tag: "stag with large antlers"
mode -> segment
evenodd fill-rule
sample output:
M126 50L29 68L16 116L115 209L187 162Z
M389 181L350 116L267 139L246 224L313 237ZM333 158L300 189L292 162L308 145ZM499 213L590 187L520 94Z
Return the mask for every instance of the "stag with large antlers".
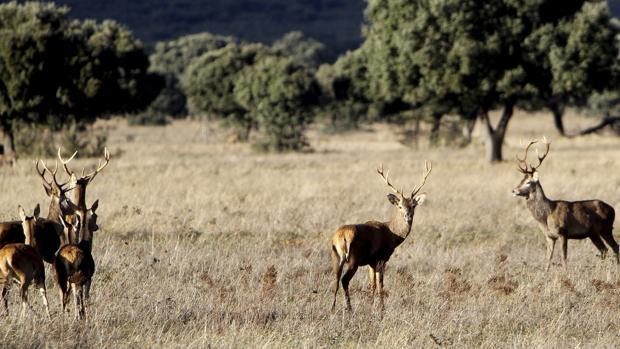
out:
M65 195L71 188L69 183L59 183L56 178L58 167L56 165L53 171L48 168L46 163L40 160L34 162L36 172L41 179L46 193L51 198L47 219L37 219L33 235L36 247L45 262L49 263L53 263L56 253L60 247L66 243L63 233L63 227L59 219L59 215L69 214L69 206ZM12 243L22 243L26 240L22 225L20 221L0 222L0 247ZM45 175L49 173L53 179L48 180Z
M399 210L392 220L386 222L370 221L363 224L345 225L338 228L331 240L333 268L336 278L332 308L332 312L335 307L340 282L344 290L347 309L351 310L349 291L349 283L359 267L368 265L370 279L371 297L373 297L377 287L382 311L384 306L383 281L385 266L394 251L409 235L416 207L424 202L426 195L423 193L418 195L432 169L432 164L425 162L425 170L422 177L422 183L414 189L409 196L405 196L403 192L396 189L389 181L389 173L384 173L382 165L377 171L385 183L394 192L387 195L388 201Z
M537 141L530 142L525 148L523 159L517 156L519 170L524 176L521 182L513 191L514 196L523 196L526 200L527 206L534 218L538 223L546 239L547 248L546 265L545 271L549 270L554 250L555 242L559 239L561 246L561 252L563 267L567 266L567 245L568 239L580 239L589 238L604 258L608 250L603 241L611 247L615 255L617 263L620 263L619 246L615 240L612 233L615 216L614 208L601 200L571 201L552 200L547 198L540 183L538 169L548 154L551 144L543 137L542 142L545 147L545 153L541 156L536 148L538 162L535 166L527 162L528 151Z
M64 169L67 174L71 178L70 182L73 191L70 199L74 204L83 209L86 209L86 186L91 183L98 173L108 165L110 159L110 155L106 147L104 150L103 163L100 159L97 167L93 172L85 173L85 168L82 169L82 173L80 177L77 177L74 172L69 169L68 164L77 154L76 150L71 157L67 160L62 159L61 150L59 147L58 152L58 158L62 164Z

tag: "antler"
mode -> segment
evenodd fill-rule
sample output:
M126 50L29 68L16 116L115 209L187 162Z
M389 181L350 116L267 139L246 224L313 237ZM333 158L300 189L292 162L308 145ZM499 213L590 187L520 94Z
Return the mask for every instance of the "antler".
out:
M51 182L46 180L45 175L45 173L47 170L45 166L42 171L39 168L39 162L42 160L38 159L38 160L34 160L35 169L38 175L40 176L44 186L46 190L51 190L52 183Z
M538 165L536 166L535 167L530 165L534 171L535 170L542 164L542 163L547 156L549 152L550 148L550 144L547 140L545 136L543 136L542 141L542 142L545 146L545 154L544 152L543 156L540 156L538 149L536 149L536 153L539 161Z
M58 164L56 160L55 164L55 168L53 172L48 168L46 163L39 159L34 161L36 173L40 176L46 187L49 191L54 185L62 191L69 191L62 188L68 183L63 183L61 184L57 182L56 175L58 168ZM53 183L50 181L46 180L45 176L45 172L49 172L52 176ZM43 172L39 168L39 162L43 167Z
M104 151L104 161L103 165L100 158L97 169L93 172L85 176L84 177L84 172L83 170L82 177L88 178L88 182L92 181L99 172L108 165L110 159L110 155L106 147L105 146Z
M104 160L103 164L100 158L97 169L87 175L85 173L85 169L83 168L81 177L89 182L91 182L95 177L102 169L106 167L110 159L110 155L106 147L104 150ZM74 159L78 152L79 151L75 151L71 157L67 160L64 160L61 155L61 148L58 149L58 158L63 165L65 171L70 177L75 174L68 168L67 164Z
M538 142L537 140L531 141L529 142L524 151L524 155L523 159L519 158L516 154L516 158L518 162L518 167L521 172L525 174L531 174L537 170L537 169L542 163L548 154L550 149L550 144L547 140L545 136L543 136L542 141L546 148L543 156L540 156L538 149L536 149L537 156L539 161L536 166L527 163L527 158L530 147Z
M431 173L432 169L432 163L425 160L425 171L423 174L422 183L413 190L411 194L411 198L415 197L425 184L427 178L430 173Z
M62 156L61 155L61 149L59 146L58 151L58 153L57 154L60 161L63 165L65 172L71 177L73 174L74 173L70 171L67 165L69 162L73 160L76 155L77 155L78 151L75 151L71 157L67 160L63 160Z
M379 174L387 185L397 194L403 198L404 198L404 196L402 192L398 190L390 183L388 179L389 175L389 169L387 173L387 174L384 175L383 164L381 164L381 167L377 169L378 174Z

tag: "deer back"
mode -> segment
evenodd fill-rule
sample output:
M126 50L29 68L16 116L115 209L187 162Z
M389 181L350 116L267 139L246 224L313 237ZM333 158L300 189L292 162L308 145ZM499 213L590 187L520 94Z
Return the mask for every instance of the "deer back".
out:
M551 218L556 226L561 227L565 227L573 231L583 231L584 234L588 233L597 232L604 229L613 227L613 223L615 218L615 211L612 206L600 200L587 200L583 201L576 201L572 202L566 201L557 201L555 211Z

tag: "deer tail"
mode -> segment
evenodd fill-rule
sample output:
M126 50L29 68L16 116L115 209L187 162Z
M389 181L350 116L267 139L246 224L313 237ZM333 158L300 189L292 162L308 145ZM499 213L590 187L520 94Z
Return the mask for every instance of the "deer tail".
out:
M347 241L346 237L344 237L339 241L334 244L333 247L337 255L339 256L340 260L340 264L343 265L344 263L349 261L350 246L350 242Z

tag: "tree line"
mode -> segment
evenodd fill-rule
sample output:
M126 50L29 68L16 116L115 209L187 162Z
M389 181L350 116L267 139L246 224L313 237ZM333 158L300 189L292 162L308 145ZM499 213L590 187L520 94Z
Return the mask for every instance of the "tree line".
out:
M270 45L244 42L234 37L200 33L157 44L150 55L126 27L111 21L100 22L68 20L66 8L45 4L0 4L0 126L9 139L15 119L61 127L71 121L91 122L96 117L145 109L148 115L200 115L219 120L232 127L238 140L249 140L262 149L280 151L308 149L303 131L317 117L322 117L335 128L356 127L364 122L421 119L431 123L431 137L435 136L445 115L458 115L469 132L476 119L483 123L486 134L487 159L492 162L502 160L502 144L516 108L549 111L560 134L566 135L563 116L567 107L597 109L605 117L599 126L619 121L610 115L619 100L618 27L603 0L574 0L494 0L483 2L472 0L369 0L365 12L364 41L358 49L343 54L333 64L327 64L326 46L298 32L289 33ZM495 125L489 116L489 111L502 110L500 120Z

